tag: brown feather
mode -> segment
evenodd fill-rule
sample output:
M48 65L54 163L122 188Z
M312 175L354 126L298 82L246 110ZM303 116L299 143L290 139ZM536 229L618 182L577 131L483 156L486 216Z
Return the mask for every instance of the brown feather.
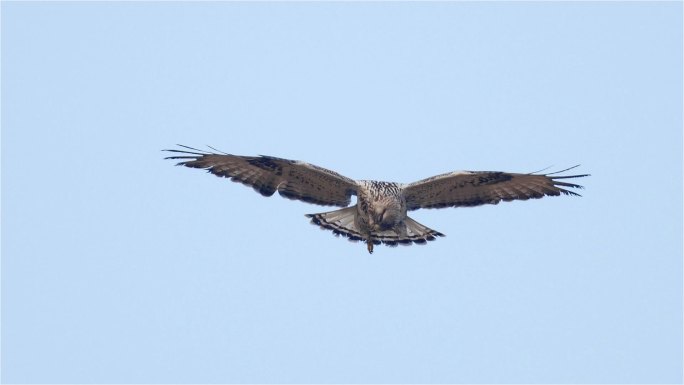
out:
M564 188L583 188L579 185L561 181L557 179L577 178L587 176L588 174L557 176L550 174L520 174L500 172L484 172L459 171L439 175L421 180L405 186L404 193L408 210L415 210L421 208L434 208L472 206L487 204L496 204L502 201L537 199L544 196L571 195L580 195L575 192Z
M212 174L251 186L256 191L265 196L271 196L277 191L284 197L321 205L327 205L345 207L351 203L351 195L356 194L357 185L355 181L330 170L304 162L267 156L242 156L206 152L186 146L181 146L189 150L172 149L167 151L182 154L168 157L166 159L183 160L176 165L194 168L206 169Z

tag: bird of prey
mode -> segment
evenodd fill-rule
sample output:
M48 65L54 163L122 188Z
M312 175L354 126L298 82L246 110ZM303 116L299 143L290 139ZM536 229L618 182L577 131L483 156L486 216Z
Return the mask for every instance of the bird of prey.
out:
M178 145L184 149L163 150L177 153L165 159L181 160L177 165L208 170L211 174L250 186L264 196L272 196L277 190L282 197L320 205L344 207L338 210L307 215L313 224L354 241L366 242L368 252L372 254L374 245L384 244L389 246L417 244L423 244L445 235L419 223L407 216L407 212L423 208L467 207L488 204L497 204L501 201L524 200L562 194L580 196L567 188L583 188L579 185L562 181L587 176L589 174L557 175L578 166L556 172L543 174L533 173L526 174L491 171L456 171L438 175L407 184L369 180L354 180L327 169L305 162L268 156L241 156L224 153L210 147L214 152L209 152L186 146ZM357 197L356 205L350 206L352 194Z

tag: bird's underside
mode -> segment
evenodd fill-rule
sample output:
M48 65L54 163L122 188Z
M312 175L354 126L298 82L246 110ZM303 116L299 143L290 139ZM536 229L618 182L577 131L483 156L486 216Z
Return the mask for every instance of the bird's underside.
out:
M364 241L372 254L374 245L384 244L390 246L417 244L424 244L444 235L421 224L407 216L408 211L425 208L466 207L487 204L496 204L502 201L537 199L545 196L580 195L568 189L579 189L583 187L563 180L582 177L589 174L557 175L578 166L554 173L540 174L534 173L524 174L484 171L456 171L438 175L408 184L374 181L356 181L324 168L303 162L267 156L240 156L217 152L208 152L180 145L183 149L164 150L178 154L165 159L181 160L177 165L208 170L212 174L248 185L264 196L271 196L277 191L284 197L320 205L344 207L338 210L308 215L312 223L352 241ZM357 196L357 204L350 206L352 194Z

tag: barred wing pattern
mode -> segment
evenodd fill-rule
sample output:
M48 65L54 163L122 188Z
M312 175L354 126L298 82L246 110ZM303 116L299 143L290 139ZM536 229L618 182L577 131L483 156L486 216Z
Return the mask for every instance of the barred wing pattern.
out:
M562 181L561 179L585 177L589 174L558 176L553 175L578 167L576 166L558 172L546 174L521 174L501 172L487 172L459 171L438 175L409 184L405 186L404 191L408 211L423 208L434 208L476 206L486 204L496 204L502 201L522 200L542 198L543 196L574 195L578 194L565 188L583 188L579 185Z
M281 196L306 202L321 205L345 207L351 203L351 195L355 195L357 190L357 183L353 180L330 170L304 162L267 156L240 156L223 153L213 153L200 150L187 146L179 145L187 150L174 149L165 151L182 154L168 157L166 159L183 160L176 165L204 169L217 176L228 178L252 187L263 196L272 196L277 190Z

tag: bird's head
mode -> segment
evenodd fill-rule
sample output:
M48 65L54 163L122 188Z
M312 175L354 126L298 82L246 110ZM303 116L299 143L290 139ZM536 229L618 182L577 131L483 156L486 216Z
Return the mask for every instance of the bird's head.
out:
M386 230L394 227L400 219L400 212L399 207L394 207L397 205L389 204L377 204L372 207L370 218L371 225L377 230Z

